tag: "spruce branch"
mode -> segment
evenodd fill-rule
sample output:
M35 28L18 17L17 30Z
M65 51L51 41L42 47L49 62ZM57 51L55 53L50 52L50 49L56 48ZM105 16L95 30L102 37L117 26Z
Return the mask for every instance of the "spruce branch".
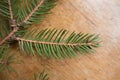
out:
M44 69L39 75L36 73L34 75L34 80L49 80L49 77L47 73L46 74Z
M17 26L21 26L27 22L31 17L38 9L44 2L46 0L40 0L39 4L35 7L29 15L21 22L17 24Z
M36 51L40 56L42 56L46 55L44 56L50 57L52 56L56 58L62 58L66 56L67 57L76 56L77 54L77 52L84 53L86 53L93 52L96 47L99 47L100 39L98 35L88 34L81 33L77 34L74 32L73 31L70 35L67 30L61 29L62 30L52 29L45 29L43 30L39 31L41 32L35 33L38 31L34 30L27 34L22 38L17 37L17 38L15 39L19 41L19 45L21 50L24 51L28 53L32 53L34 55Z

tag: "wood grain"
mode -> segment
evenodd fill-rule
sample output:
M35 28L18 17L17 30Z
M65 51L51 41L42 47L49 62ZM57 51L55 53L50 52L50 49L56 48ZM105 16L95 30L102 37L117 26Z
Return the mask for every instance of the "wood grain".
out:
M47 59L43 60L36 56L32 57L23 56L17 53L19 53L18 51L16 54L18 59L23 59L24 63L22 64L16 64L12 66L18 71L18 75L14 75L12 74L14 80L26 80L27 78L32 76L34 72L38 72L42 70L45 67L50 76L51 80L120 80L120 30L120 1L118 0L59 0L56 7L52 10L53 14L47 15L45 20L43 21L41 25L33 25L33 27L37 27L39 29L45 28L47 27L52 28L56 27L57 28L62 28L67 29L71 31L81 32L88 33L93 33L100 34L101 37L103 42L102 45L103 45L101 48L97 49L97 52L93 54L81 55L81 54L76 58L61 60L50 59L50 60Z

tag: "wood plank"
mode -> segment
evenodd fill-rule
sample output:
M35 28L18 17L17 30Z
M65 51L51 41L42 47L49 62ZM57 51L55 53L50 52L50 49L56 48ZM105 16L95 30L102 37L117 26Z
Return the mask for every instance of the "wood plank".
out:
M17 64L12 66L16 68L17 72L18 70L18 75L12 75L14 78L14 80L25 80L22 78L27 78L32 76L34 72L36 72L41 71L44 66L47 70L49 74L51 79L49 80L120 80L120 31L120 1L118 0L61 0L57 2L57 6L52 10L53 13L47 16L47 18L43 21L41 25L33 25L33 27L36 27L40 29L47 27L52 28L62 28L67 29L71 31L81 32L81 31L86 33L90 32L91 33L95 33L100 34L101 37L103 41L103 45L101 48L97 49L97 52L93 54L81 55L80 54L78 58L67 59L63 60L57 60L53 59L47 60L43 60L38 57L30 57L18 55L17 57L22 60L23 58L24 64Z

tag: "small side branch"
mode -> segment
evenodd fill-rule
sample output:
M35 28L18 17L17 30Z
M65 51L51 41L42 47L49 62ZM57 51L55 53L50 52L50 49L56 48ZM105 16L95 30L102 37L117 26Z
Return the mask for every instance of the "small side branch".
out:
M0 46L3 44L15 34L19 29L18 27L15 27L11 33L2 40L0 42Z
M0 64L6 64L7 62L7 60L0 60Z
M28 21L31 17L38 9L44 2L46 0L41 0L38 4L28 16L21 22L17 24L17 26L21 26Z
M13 20L13 16L11 4L11 0L8 0L9 9L10 13L10 17L12 21Z
M10 15L10 23L11 25L9 26L13 27L11 28L16 27L16 25L15 21L13 17L13 13L12 9L11 0L8 0L9 9Z

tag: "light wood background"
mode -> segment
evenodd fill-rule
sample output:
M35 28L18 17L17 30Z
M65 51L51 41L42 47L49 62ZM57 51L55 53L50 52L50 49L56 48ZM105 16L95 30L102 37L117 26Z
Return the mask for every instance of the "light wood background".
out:
M39 29L46 28L44 27L55 28L53 27L67 29L71 31L81 32L81 31L85 33L94 33L99 34L102 39L103 43L101 44L103 45L101 48L97 49L97 52L93 54L81 55L80 55L76 58L61 60L49 59L51 60L43 60L38 57L34 56L34 57L21 56L18 52L16 52L18 60L19 59L23 59L24 63L22 64L16 64L12 66L17 70L18 74L19 75L12 75L14 79L15 80L25 80L28 78L32 77L33 73L35 72L39 72L45 67L47 72L49 73L50 79L51 80L120 80L120 0L60 0L57 2L57 6L53 9L52 10L53 14L47 15L45 20L43 21L41 25L33 25L33 27L37 27Z

